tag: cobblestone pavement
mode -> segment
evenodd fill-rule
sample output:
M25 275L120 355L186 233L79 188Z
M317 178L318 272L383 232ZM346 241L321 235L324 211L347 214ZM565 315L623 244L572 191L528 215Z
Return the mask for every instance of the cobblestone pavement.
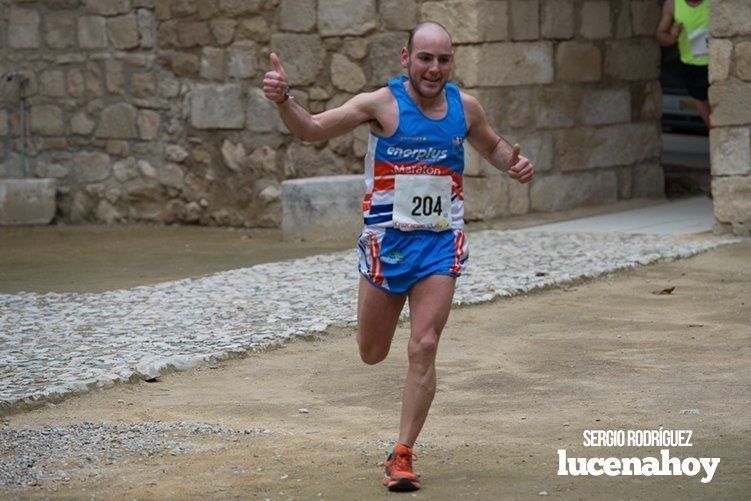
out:
M153 379L166 369L186 370L198 364L269 347L296 337L322 331L332 324L348 324L355 321L357 271L355 250L228 271L197 279L187 279L103 293L24 293L0 296L0 413L58 400L68 395L138 378ZM455 304L472 304L513 295L652 262L686 257L737 240L706 235L676 236L608 234L578 234L483 231L470 234L470 266L456 288Z

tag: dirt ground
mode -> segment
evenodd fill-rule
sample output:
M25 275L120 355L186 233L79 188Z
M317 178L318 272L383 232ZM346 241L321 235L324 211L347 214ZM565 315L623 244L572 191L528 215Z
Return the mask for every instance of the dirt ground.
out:
M224 427L269 429L271 433L202 440L187 454L146 458L134 456L110 465L100 464L56 484L57 493L38 486L4 494L19 498L112 499L379 499L389 497L433 499L538 499L542 490L551 498L580 499L748 499L751 486L751 310L748 286L751 281L751 242L745 241L685 260L642 267L573 286L454 310L442 337L438 362L438 392L417 450L424 488L414 494L389 494L380 484L386 444L397 437L401 383L405 374L407 327L399 327L389 359L371 367L359 361L352 329L334 329L318 340L293 342L277 350L161 378L160 382L118 386L8 418L12 428L88 422L129 423L158 420L214 423ZM712 483L702 484L697 477L557 477L557 449L566 448L570 457L644 457L658 454L657 448L586 448L581 444L584 429L659 429L693 429L693 448L671 448L671 456L722 458ZM652 291L675 286L672 295L652 295Z

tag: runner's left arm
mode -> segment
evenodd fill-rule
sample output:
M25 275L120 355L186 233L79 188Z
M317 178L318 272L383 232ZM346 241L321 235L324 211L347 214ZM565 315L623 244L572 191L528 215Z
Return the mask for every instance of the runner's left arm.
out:
M530 182L533 177L533 164L525 157L520 155L521 148L518 144L512 145L495 132L489 124L484 110L478 100L466 93L462 93L462 102L464 107L468 130L467 139L471 145L493 166L506 173L512 178L524 184Z

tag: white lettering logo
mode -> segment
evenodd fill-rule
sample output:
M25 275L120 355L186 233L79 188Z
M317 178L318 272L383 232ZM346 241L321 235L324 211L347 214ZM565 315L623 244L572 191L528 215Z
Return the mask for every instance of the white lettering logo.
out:
M660 447L660 458L650 457L641 458L635 457L576 457L568 458L566 449L558 449L558 475L567 476L598 476L602 475L613 476L661 476L684 475L693 477L703 471L701 483L709 483L713 479L721 458L703 458L687 457L683 459L670 456L670 450L666 447L692 447L691 439L693 434L692 430L673 430L661 428L657 430L584 430L582 444L586 447Z
M720 458L701 458L687 457L682 460L676 457L671 457L668 449L660 449L660 459L653 457L638 458L634 457L626 457L620 458L610 457L606 458L602 457L586 458L582 457L568 458L566 449L558 449L558 468L557 475L562 476L599 476L603 474L610 476L670 476L677 475L696 476L703 468L704 476L700 479L701 483L707 483L711 481L720 462Z
M437 150L433 148L405 148L390 146L387 150L387 155L397 156L406 159L423 160L427 159L432 160L442 160L446 158L448 154L448 150Z

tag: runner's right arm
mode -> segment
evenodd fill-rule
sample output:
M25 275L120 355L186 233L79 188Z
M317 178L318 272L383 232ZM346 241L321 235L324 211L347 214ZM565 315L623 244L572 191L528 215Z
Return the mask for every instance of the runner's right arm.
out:
M341 106L312 116L303 106L297 103L287 95L289 82L286 74L282 68L278 57L275 53L271 53L269 58L275 70L267 72L263 81L263 87L266 98L276 103L281 117L284 123L293 135L298 139L309 142L324 141L347 133L364 123L375 119L375 110L376 92L358 94Z
M663 6L662 14L655 35L661 46L666 47L673 45L678 42L677 41L682 29L682 24L674 24L674 0L666 0Z

